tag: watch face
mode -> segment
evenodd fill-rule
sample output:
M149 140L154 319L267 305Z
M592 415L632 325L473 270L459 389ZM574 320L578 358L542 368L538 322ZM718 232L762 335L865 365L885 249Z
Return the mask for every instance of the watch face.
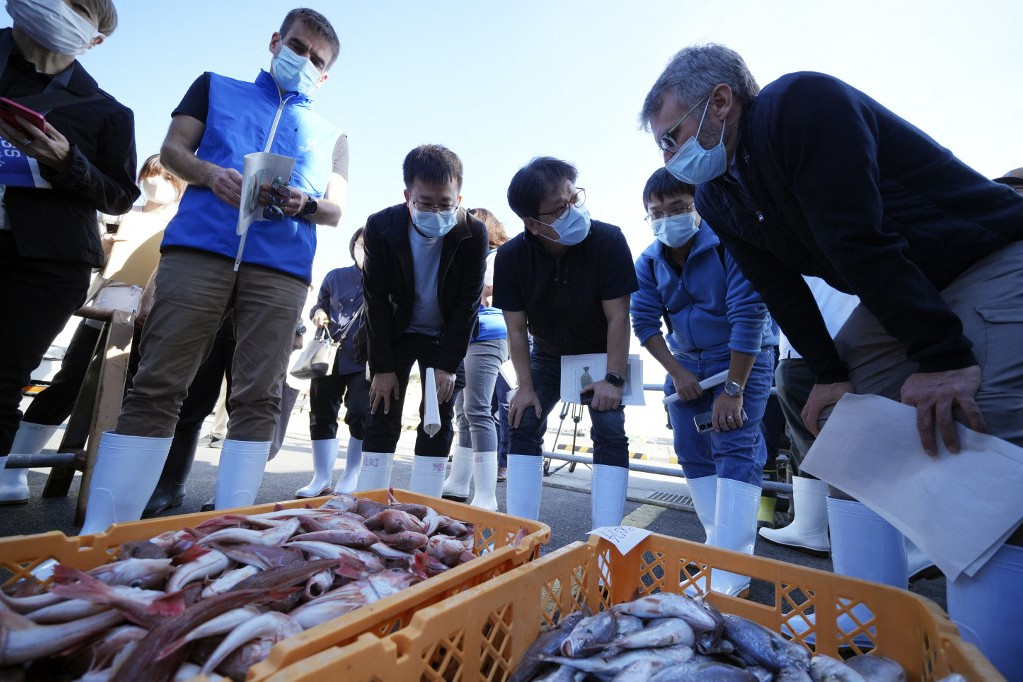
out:
M742 394L743 388L741 385L734 381L726 381L724 385L724 391L730 396L735 397Z

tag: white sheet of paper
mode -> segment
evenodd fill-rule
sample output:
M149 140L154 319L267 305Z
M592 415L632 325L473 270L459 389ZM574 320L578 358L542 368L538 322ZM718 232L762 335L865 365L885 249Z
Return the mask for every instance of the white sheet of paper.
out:
M699 382L701 389L705 391L715 387L724 383L728 376L728 369L706 378ZM678 401L681 399L677 392L662 399L662 404L667 405Z
M295 162L294 158L266 152L256 152L244 155L242 186L242 190L236 234L244 235L251 223L262 218L262 206L257 203L261 184L270 184L277 176L282 178L289 183Z
M580 391L583 386L592 382L602 380L607 372L607 355L598 353L593 354L571 355L562 356L560 398L563 403L580 403ZM627 358L627 363L621 405L645 405L645 398L642 380L643 374L641 357L637 354L630 354Z
M803 469L861 501L904 533L953 581L963 572L973 576L1023 519L1023 448L956 424L962 452L953 456L939 443L939 456L932 458L923 451L916 428L916 408L877 396L848 394L841 399L802 464Z
M644 528L639 528L628 526L607 526L591 530L591 534L597 535L607 540L613 544L624 557L641 542L653 532Z
M423 423L424 430L431 438L439 432L441 426L440 421L435 371L432 367L426 369L422 378L424 386L425 401Z

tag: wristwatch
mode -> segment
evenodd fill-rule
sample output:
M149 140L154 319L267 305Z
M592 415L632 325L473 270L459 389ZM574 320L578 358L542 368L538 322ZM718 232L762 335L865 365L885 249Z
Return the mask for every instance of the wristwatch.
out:
M742 395L744 391L744 387L736 381L728 380L723 385L724 392L731 397L738 397Z
M318 209L318 204L316 200L312 197L307 195L307 200L305 205L303 209L303 215L307 217L314 216Z
M623 387L625 383L625 379L621 376L616 373L612 372L607 372L604 379L607 383L615 387Z

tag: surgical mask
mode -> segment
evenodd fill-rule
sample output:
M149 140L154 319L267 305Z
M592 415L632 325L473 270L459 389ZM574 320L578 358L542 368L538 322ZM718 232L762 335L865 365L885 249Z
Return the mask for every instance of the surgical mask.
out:
M365 258L365 252L364 247L357 246L353 249L354 259L357 266L361 269L363 266Z
M550 225L559 235L558 239L542 236L561 245L570 246L578 244L586 238L590 230L591 224L591 218L585 206L578 207L573 204L563 216Z
M63 55L74 56L86 53L95 38L102 36L93 25L61 0L8 0L6 7L16 26L27 34L31 40L50 52Z
M681 247L693 239L699 229L696 223L696 212L691 212L664 217L652 221L652 228L657 239L667 246L673 248Z
M170 182L164 178L159 176L152 176L144 179L141 183L141 189L143 194L148 201L161 205L170 203L178 199L178 192L176 187Z
M697 133L686 141L678 150L665 164L665 168L677 179L686 183L695 185L710 181L724 173L727 169L727 152L723 141L726 124L722 123L721 138L718 144L710 149L704 149L697 140L709 106L709 98Z
M420 211L413 206L412 209L412 218L413 222L426 237L431 238L441 237L447 234L457 223L457 209L453 209L449 211L435 212Z
M272 61L272 69L273 75L279 87L286 92L296 92L307 95L315 88L321 76L319 71L310 60L300 56L283 44L279 53Z

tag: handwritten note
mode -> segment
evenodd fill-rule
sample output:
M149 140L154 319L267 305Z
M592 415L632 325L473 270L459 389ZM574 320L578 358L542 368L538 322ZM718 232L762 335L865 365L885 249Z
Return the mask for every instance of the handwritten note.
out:
M630 552L640 543L650 535L651 531L647 529L628 526L607 526L591 530L591 534L597 535L613 544L624 557Z

